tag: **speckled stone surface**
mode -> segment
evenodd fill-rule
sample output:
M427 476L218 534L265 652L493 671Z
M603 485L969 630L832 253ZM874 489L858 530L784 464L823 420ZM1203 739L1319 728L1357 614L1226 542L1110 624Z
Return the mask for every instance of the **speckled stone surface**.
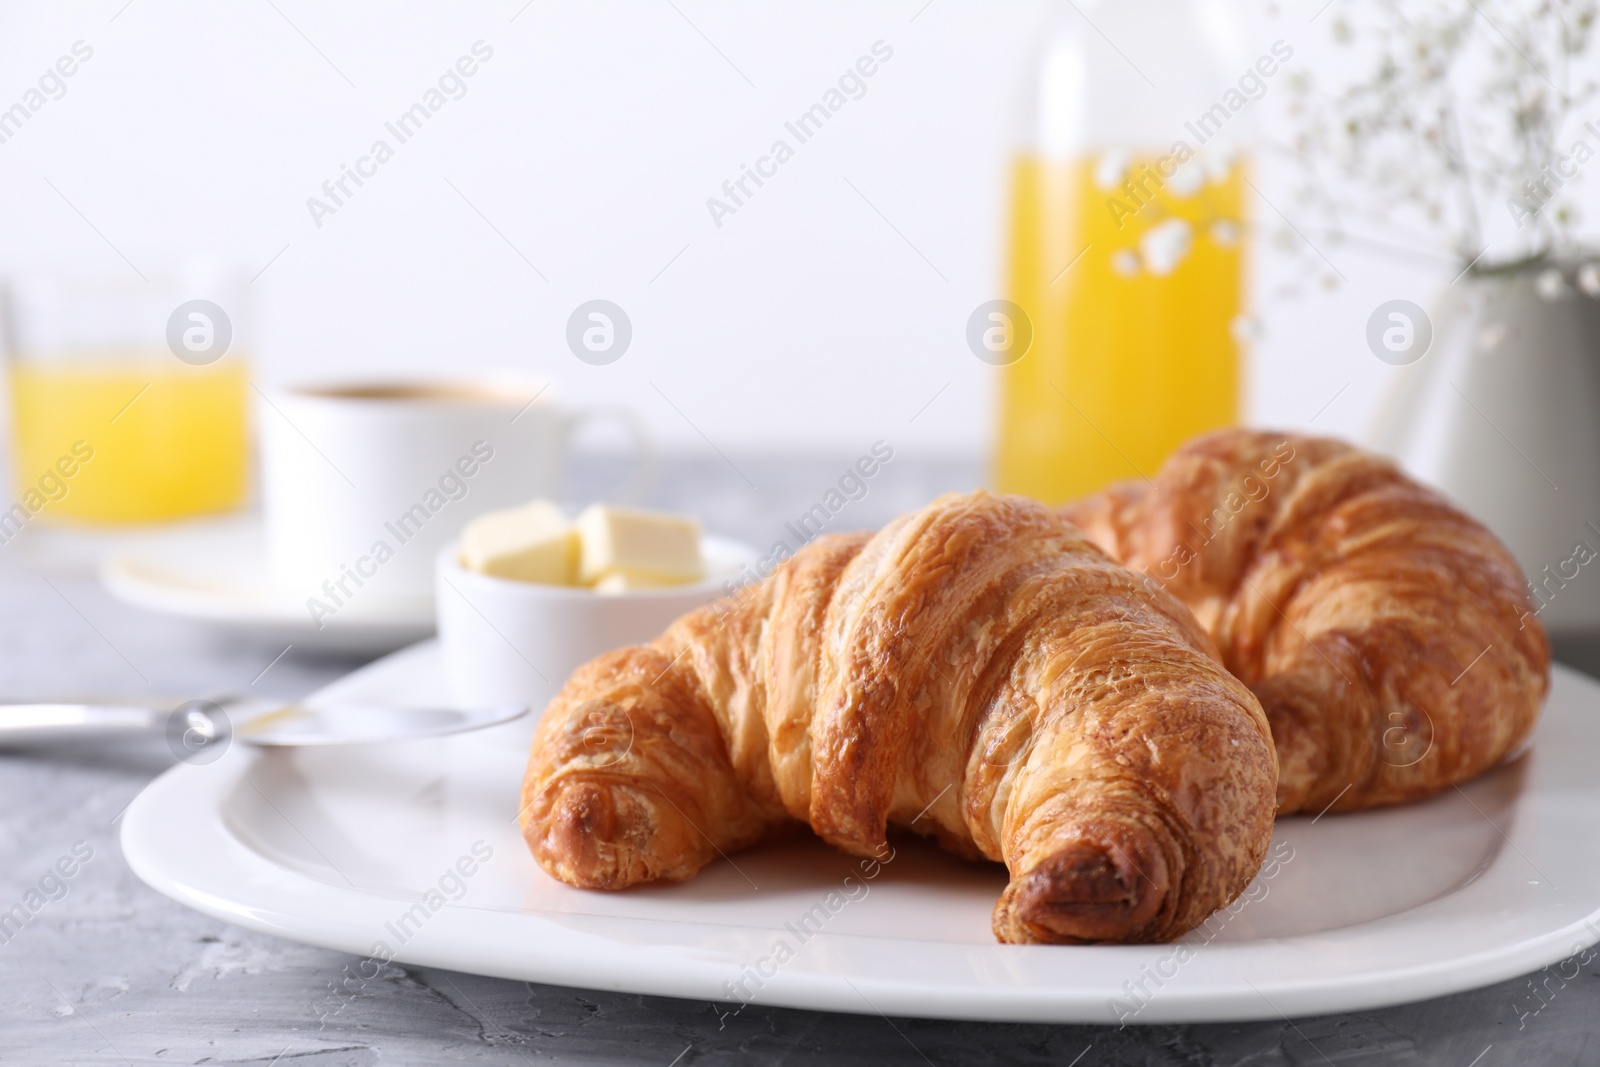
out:
M646 1064L922 1064L1181 1065L1424 1064L1454 1067L1600 1063L1600 962L1510 982L1444 999L1349 1015L1231 1025L1110 1027L974 1024L750 1007L725 1019L711 1004L519 983L391 965L336 1014L322 1018L332 985L351 957L241 930L192 912L144 887L122 862L116 834L122 808L173 759L159 741L0 757L0 911L17 902L75 845L94 852L64 883L66 891L0 947L0 1063L375 1064L497 1063ZM95 690L189 695L241 689L297 697L358 665L291 653L262 673L280 649L225 642L191 625L122 607L99 590L86 568L88 547L57 537L24 537L0 550L0 695L13 698ZM854 456L827 461L737 459L737 467L714 456L667 463L654 502L699 513L709 528L767 546L836 482ZM982 478L976 466L895 460L831 521L834 529L871 527L945 489L971 488ZM614 473L598 465L581 473L592 488Z

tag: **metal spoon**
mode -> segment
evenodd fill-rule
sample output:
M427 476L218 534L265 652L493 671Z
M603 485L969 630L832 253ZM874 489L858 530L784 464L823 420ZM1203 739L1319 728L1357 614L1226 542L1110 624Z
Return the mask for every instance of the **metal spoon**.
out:
M176 705L67 703L0 704L0 749L163 732L179 758L211 748L221 749L231 737L255 746L314 746L373 743L434 737L481 729L515 720L528 712L529 707L507 705L467 709L339 703L312 706L253 698L225 696Z

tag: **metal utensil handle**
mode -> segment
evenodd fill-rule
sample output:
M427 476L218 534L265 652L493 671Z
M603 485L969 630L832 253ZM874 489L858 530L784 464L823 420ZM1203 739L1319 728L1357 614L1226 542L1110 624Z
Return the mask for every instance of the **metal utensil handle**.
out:
M105 738L155 732L161 729L167 717L165 713L154 708L129 705L107 705L52 703L0 705L0 747L28 746L66 741Z

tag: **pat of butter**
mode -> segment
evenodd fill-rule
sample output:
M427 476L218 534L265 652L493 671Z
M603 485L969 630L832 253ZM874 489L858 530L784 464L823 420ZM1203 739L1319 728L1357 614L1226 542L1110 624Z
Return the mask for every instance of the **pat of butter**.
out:
M508 579L548 584L565 585L575 584L579 552L577 533L558 506L541 499L520 507L487 513L476 518L466 526L461 537L461 561L468 570Z
M672 578L665 579L658 575L646 572L624 569L613 569L605 573L594 583L593 588L599 594L614 594L653 589L667 588L683 584L694 579Z
M637 509L621 508L596 504L582 512L574 523L580 543L579 581L588 584L616 573L625 575L619 581L636 583L666 586L696 581L703 575L699 525L693 519Z

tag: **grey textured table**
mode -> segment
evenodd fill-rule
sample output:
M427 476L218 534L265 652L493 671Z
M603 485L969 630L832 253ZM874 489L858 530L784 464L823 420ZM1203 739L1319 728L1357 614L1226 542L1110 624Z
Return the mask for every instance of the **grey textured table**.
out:
M94 850L57 899L0 947L0 1061L24 1063L167 1063L344 1064L477 1062L687 1064L1016 1063L1103 1065L1435 1064L1450 1067L1600 1063L1600 961L1534 998L1530 976L1450 998L1349 1015L1232 1025L1109 1027L958 1023L750 1007L721 1024L713 1004L524 984L392 964L338 1015L319 1022L318 1009L350 957L244 931L187 910L141 885L120 859L116 822L123 808L172 758L160 740L148 745L89 748L25 757L0 754L0 909L9 908L79 841ZM245 689L296 697L357 665L290 654L261 674L278 650L226 643L189 625L122 607L100 592L82 566L84 553L54 537L29 537L0 548L0 694L15 697L98 689L186 694ZM767 546L831 487L854 456L831 461L684 459L666 465L656 493L658 502L699 513L710 528ZM835 529L871 527L945 489L973 487L981 478L976 465L918 464L897 458L831 521ZM616 473L594 463L581 482L597 488Z

